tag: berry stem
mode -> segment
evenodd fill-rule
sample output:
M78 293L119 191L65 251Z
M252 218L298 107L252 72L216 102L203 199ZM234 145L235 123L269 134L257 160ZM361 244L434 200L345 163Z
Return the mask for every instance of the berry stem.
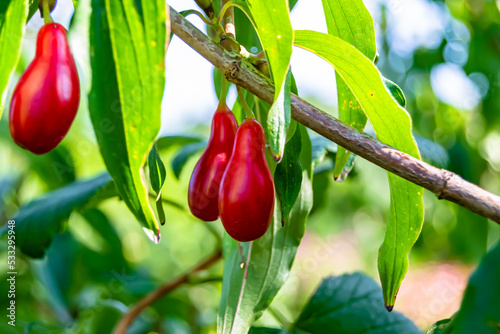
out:
M227 8L222 19L222 25L226 34L227 35L234 39L235 39L235 35L234 14L234 9L232 6ZM231 0L222 0L223 7Z
M43 15L44 21L45 24L49 24L54 22L51 16L50 11L50 7L49 0L42 0Z
M191 14L194 14L198 16L206 25L211 26L212 26L212 22L208 19L201 13L195 10L186 10L185 12L184 10L185 17Z
M228 84L227 80L223 75L222 80L222 84L220 97L219 102L218 109L222 109L226 107L227 107L226 101L228 89Z
M255 119L255 115L246 102L243 92L241 87L237 86L238 95L241 103L246 115L246 118L251 118Z

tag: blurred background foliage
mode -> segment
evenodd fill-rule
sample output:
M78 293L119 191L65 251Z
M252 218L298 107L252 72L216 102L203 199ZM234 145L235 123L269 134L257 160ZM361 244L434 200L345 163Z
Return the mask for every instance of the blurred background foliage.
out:
M167 167L167 176L163 191L167 221L162 228L162 241L158 246L149 242L124 204L117 198L107 200L94 209L72 214L62 234L57 234L44 260L33 260L17 252L17 328L0 323L0 333L18 333L27 325L30 333L71 333L109 333L122 313L149 291L189 269L216 249L222 229L219 222L205 223L194 218L187 210L187 183L199 153L189 157L179 156L181 147L194 141L190 151L199 152L200 144L190 138L170 136L158 144L161 156ZM380 58L378 66L383 75L402 87L408 102L407 108L413 119L414 133L421 137L420 145L423 150L429 140L441 145L443 152L428 152L431 162L452 171L494 193L500 191L500 1L472 0L431 1L427 0L397 1L365 1L375 20ZM321 279L328 275L362 270L377 280L376 259L388 218L389 192L385 172L361 159L356 160L354 169L345 182L334 182L331 166L334 144L324 163L317 166L314 182L314 206L291 276L271 306L283 319L294 320ZM469 275L485 252L499 239L500 231L497 225L453 204L438 200L427 191L424 196L426 210L423 231L411 254L410 270L398 296L396 308L412 319L420 328L425 329L437 320L448 317L457 310ZM0 123L0 215L4 222L15 213L20 205L42 194L78 179L95 175L104 169L91 126L85 100L82 100L80 113L68 136L56 150L44 156L35 156L15 146L9 136L6 112ZM192 283L181 287L146 310L135 323L131 332L215 333L222 267L221 263L192 279ZM70 35L85 86L89 77L85 32L87 7L82 4L71 24ZM204 119L188 119L184 127L176 132L206 139L210 124ZM17 74L21 73L32 57L32 43L40 26L29 23L25 50ZM335 107L305 89L303 97L335 114ZM257 323L269 326L280 326L275 314L267 312ZM0 291L7 291L6 262L0 264ZM7 248L3 239L0 253L5 259ZM308 1L299 1L295 11L302 10ZM6 309L8 301L3 295L0 307ZM178 169L179 160L187 162L182 170ZM208 278L211 283L195 284ZM315 20L323 20L319 11Z

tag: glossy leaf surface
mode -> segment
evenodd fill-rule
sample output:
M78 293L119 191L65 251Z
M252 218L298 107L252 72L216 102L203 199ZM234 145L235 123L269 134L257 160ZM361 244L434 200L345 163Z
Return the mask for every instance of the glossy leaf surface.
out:
M322 0L323 8L329 34L340 38L354 46L369 59L373 60L376 53L375 32L373 19L364 4L362 0ZM356 98L340 76L336 73L336 80L338 99L339 119L354 128L362 131L366 125L367 119ZM339 149L335 158L335 163L334 176L336 180L342 173L351 153L344 148Z
M290 121L290 83L287 77L292 50L293 40L293 31L289 16L289 5L287 0L248 0L248 5L255 24L256 30L268 60L271 74L275 87L275 91L274 102L269 112L268 121L270 148L273 156L277 161L281 160L285 144L286 136Z
M5 100L10 79L15 69L19 59L21 48L21 43L25 30L25 25L28 12L28 0L2 0L0 3L0 64L2 64L2 70L0 73L0 118L2 115L3 107Z
M121 196L144 230L151 239L158 243L160 235L158 223L149 204L148 193L141 170L160 128L161 103L164 89L164 66L165 44L167 35L165 2L158 0L127 1L109 0L92 0L90 39L93 47L91 51L92 87L90 94L90 114L103 159L110 174L115 181Z
M371 60L362 55L358 50L348 43L336 37L312 31L297 31L295 41L296 45L317 54L332 64L356 97L371 123L379 140L417 158L421 158L411 131L411 121L407 112L398 105L386 88L378 71ZM408 269L408 253L420 234L423 221L423 192L422 188L391 173L388 173L391 192L391 202L390 215L385 238L379 253L378 265L387 308L392 309L401 283Z

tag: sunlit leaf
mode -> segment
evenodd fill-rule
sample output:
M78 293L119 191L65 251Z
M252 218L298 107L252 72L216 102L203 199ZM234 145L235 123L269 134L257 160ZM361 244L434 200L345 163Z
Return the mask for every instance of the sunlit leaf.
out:
M411 121L407 112L398 105L386 88L378 71L371 60L362 55L358 50L348 43L334 36L311 31L295 31L295 44L316 54L323 58L333 65L336 71L349 87L362 107L371 123L379 140L416 158L421 158L411 131ZM388 309L391 310L395 302L396 295L403 279L408 269L408 253L418 237L421 230L423 219L423 192L422 188L391 173L388 173L391 192L391 204L390 215L385 238L379 253L379 269L384 295L384 299Z
M293 31L289 16L289 5L287 0L248 0L248 4L256 26L256 30L267 57L275 87L275 91L274 102L270 110L268 120L268 124L270 140L270 147L273 157L278 161L281 159L285 145L286 137L290 121L290 82L286 80L292 51L293 39Z
M90 32L91 42L92 89L90 95L90 114L103 159L110 174L115 181L122 198L151 239L158 243L160 235L158 223L149 204L148 193L142 173L142 168L160 128L161 103L164 89L164 62L166 35L166 15L165 2L158 0L127 1L111 0L93 0Z
M322 0L323 8L329 34L338 37L354 46L369 59L373 60L376 53L375 32L373 19L361 0ZM366 125L367 119L357 100L337 72L336 79L338 99L339 119L354 128L362 131ZM335 160L334 176L336 180L342 173L345 179L349 171L344 168L352 153L343 148L339 148Z
M2 0L0 3L0 62L1 66L0 77L0 117L2 116L3 108L9 84L10 79L17 65L19 59L21 48L21 43L25 30L25 26L28 13L28 0Z

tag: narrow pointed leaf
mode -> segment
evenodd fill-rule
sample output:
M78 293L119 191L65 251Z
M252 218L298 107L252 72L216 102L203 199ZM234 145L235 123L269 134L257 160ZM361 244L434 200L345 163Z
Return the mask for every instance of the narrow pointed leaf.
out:
M290 84L286 80L292 52L293 40L293 31L289 16L289 5L287 0L248 0L248 5L261 43L266 54L275 88L274 102L269 113L268 124L270 139L270 148L274 159L278 161L281 160L286 140L286 135L290 121Z
M1 66L0 77L0 117L1 117L10 79L17 65L19 59L21 48L21 43L25 30L25 26L28 13L28 0L2 0L0 3L0 62Z
M384 77L382 77L382 79L386 87L389 91L398 104L403 108L407 107L406 106L406 98L403 92L399 86L393 82L389 80Z
M286 145L282 161L277 166L274 175L276 193L281 203L281 211L282 223L285 224L289 214L299 194L302 182L303 173L302 172L302 167L300 163L300 155L302 144L300 130L297 131Z
M299 195L291 211L286 225L282 227L281 220L281 210L277 204L275 207L273 220L269 229L263 237L252 242L241 243L241 253L237 242L226 235L224 242L224 253L225 261L221 300L218 321L218 333L247 333L253 322L259 318L272 301L288 277L298 247L305 230L305 223L312 206L312 152L310 140L304 126L298 124L297 133L299 130L302 140L301 163L304 167L302 183Z
M348 43L333 36L311 31L295 31L295 44L316 54L325 59L335 67L336 71L349 87L365 112L372 125L379 140L397 149L420 159L420 155L415 141L411 132L411 121L407 112L398 105L386 88L378 71L371 60L362 55L358 50ZM379 253L378 265L386 304L390 310L394 305L397 292L408 269L408 253L418 237L423 223L423 192L422 188L391 173L388 173L391 192L391 204L390 215L385 238Z
M166 170L163 162L158 152L156 144L155 143L149 153L148 160L150 182L152 188L155 192L157 196L155 202L159 221L162 226L165 222L165 213L163 208L162 197L162 188L165 181L166 175Z
M92 0L91 33L91 46L92 87L90 95L90 113L103 159L110 174L115 181L122 198L150 238L155 241L159 241L159 227L150 205L142 169L160 127L161 102L164 88L164 60L167 31L165 2L160 0L143 0L139 1L129 0Z
M376 53L375 32L373 19L361 0L322 0L325 17L329 34L338 37L354 46L369 59L374 59ZM336 81L337 87L339 116L340 120L354 128L362 131L366 125L367 119L359 104L349 88L338 74L336 74ZM347 174L344 168L348 160L351 153L345 149L339 147L335 160L334 178L336 179L342 174Z
M267 122L267 126L269 134L270 149L274 159L279 162L282 158L287 136L287 133L289 129L291 117L291 94L290 70L281 88L278 96L275 100L269 111Z
M158 152L156 145L154 145L149 153L148 160L149 172L151 185L153 190L158 194L161 190L165 181L166 175L166 170L163 162Z

